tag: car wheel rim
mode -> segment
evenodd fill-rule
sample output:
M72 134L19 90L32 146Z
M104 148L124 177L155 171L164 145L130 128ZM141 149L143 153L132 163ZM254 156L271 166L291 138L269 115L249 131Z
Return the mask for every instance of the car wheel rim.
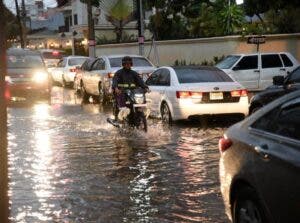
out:
M164 105L162 109L162 121L166 123L169 123L170 121L170 114L169 109L167 105Z
M242 223L262 223L262 217L259 210L256 205L252 201L248 200L243 203L238 211L239 218L238 216L239 221L237 222Z

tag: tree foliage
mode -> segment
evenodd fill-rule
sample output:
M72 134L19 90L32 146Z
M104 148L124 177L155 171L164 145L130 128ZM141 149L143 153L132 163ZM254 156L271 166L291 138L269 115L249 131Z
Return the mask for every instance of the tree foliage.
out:
M100 8L104 11L107 21L109 21L115 28L116 38L117 42L121 42L123 37L123 32L124 26L133 20L133 14L134 16L133 8L132 1L128 0L112 0L108 1L104 1L100 2Z

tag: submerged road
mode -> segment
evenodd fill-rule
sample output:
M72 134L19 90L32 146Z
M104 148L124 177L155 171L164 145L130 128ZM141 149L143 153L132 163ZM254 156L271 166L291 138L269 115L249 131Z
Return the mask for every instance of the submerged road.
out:
M163 126L159 120L149 119L149 133L120 131L107 123L106 118L111 115L111 110L102 108L96 104L90 104L82 105L80 98L75 95L73 90L54 87L52 93L51 103L17 104L8 109L9 135L9 163L11 211L11 222L24 222L28 223L45 222L185 222L228 222L225 215L220 190L218 171L219 152L217 144L219 139L228 126L233 123L214 122L198 123L185 122L177 123L170 127Z

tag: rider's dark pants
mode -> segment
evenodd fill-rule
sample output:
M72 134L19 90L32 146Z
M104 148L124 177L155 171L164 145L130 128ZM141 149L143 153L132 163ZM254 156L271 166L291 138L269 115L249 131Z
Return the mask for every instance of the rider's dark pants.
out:
M114 113L115 119L117 119L119 111L119 108L124 107L126 107L126 99L125 94L121 93L122 94L116 94L115 92L114 96L115 100L115 104Z

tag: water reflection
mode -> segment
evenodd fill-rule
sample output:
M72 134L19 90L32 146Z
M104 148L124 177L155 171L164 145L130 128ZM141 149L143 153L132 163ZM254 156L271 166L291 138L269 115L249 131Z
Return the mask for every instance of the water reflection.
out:
M159 120L149 120L149 133L134 131L123 131L115 128L107 123L106 119L111 113L110 108L103 108L96 104L82 104L72 90L58 87L54 89L51 104L37 104L30 107L16 108L9 108L9 147L10 175L11 179L10 190L12 207L11 218L13 222L157 222L226 222L219 190L218 173L218 158L217 141L224 131L224 127L207 126L204 130L200 124L180 123L170 128L163 126Z

